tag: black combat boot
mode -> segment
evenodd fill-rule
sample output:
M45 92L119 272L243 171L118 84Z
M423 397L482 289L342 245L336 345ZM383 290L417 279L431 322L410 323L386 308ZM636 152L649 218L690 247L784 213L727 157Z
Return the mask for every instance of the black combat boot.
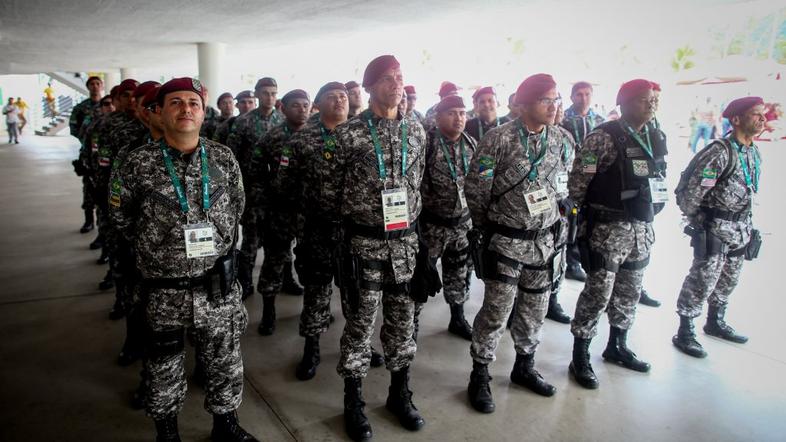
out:
M219 415L214 413L213 418L213 428L211 432L211 440L214 442L252 442L258 440L243 429L239 424L236 411L234 411L229 413Z
M490 382L492 378L489 374L488 369L488 365L473 361L473 368L470 376L470 380L468 386L468 393L469 401L474 409L482 413L494 413L495 407L490 388Z
M370 366L374 368L376 368L384 365L385 361L384 356L380 353L372 346L370 352Z
M84 210L85 221L83 225L82 225L80 229L80 233L84 234L89 232L94 229L94 216L92 208L91 210Z
M157 430L156 442L180 442L181 440L179 435L177 417L176 413L159 420L155 420L156 432Z
M569 324L572 318L566 314L557 300L557 295L556 291L552 291L549 300L547 313L545 317L554 321L565 324Z
M650 364L637 358L635 353L628 348L626 344L627 334L627 330L618 328L611 326L610 331L609 340L606 348L602 354L604 360L617 363L632 370L647 373L651 368Z
M450 309L451 315L448 330L449 332L470 342L472 338L472 328L465 318L463 304L456 304L454 305L450 305Z
M275 306L275 296L270 296L268 297L263 297L263 313L258 329L259 334L267 336L274 334L276 317Z
M644 289L642 289L640 296L639 303L647 306L654 307L659 307L661 304L661 302L649 296L648 292Z
M568 279L577 281L582 282L586 282L586 275L582 268L578 265L568 265L565 272L565 278Z
M102 247L101 249L101 253L99 257L96 261L97 266L98 265L103 265L108 263L109 261L109 255L108 248L106 247Z
M408 430L413 431L419 431L425 424L425 422L412 402L412 392L409 388L408 384L409 380L409 365L397 371L391 373L391 384L389 388L389 394L386 403L386 408L392 413L397 416L401 425Z
M569 366L569 371L577 382L583 387L589 389L598 389L599 383L590 363L589 346L592 339L585 339L574 337L572 361Z
M305 337L304 353L301 361L296 368L296 376L298 380L305 381L311 379L315 376L317 367L320 363L319 335L313 337L309 336Z
M283 282L281 290L282 293L295 296L303 296L304 290L295 280L292 271L292 263L289 261L287 261L284 266L283 273Z
M556 392L556 388L552 385L546 382L540 374L534 367L534 354L517 354L513 369L510 376L511 381L517 384L527 388L540 395L548 397L553 396Z
M111 270L110 268L105 275L102 281L99 283L98 288L103 291L111 289L115 286L114 281Z
M732 342L741 344L748 342L748 337L736 333L733 327L732 327L726 323L724 318L725 316L726 306L717 306L709 305L707 322L703 328L704 332L709 335L723 339Z
M685 354L698 358L703 358L708 355L701 345L696 339L696 336L692 318L685 316L680 316L680 325L677 334L673 336L672 341L674 346Z
M99 233L95 239L94 241L89 244L89 249L92 250L96 250L102 248L104 244L104 240L103 236Z
M365 403L362 398L362 380L359 378L344 378L344 389L345 393L344 398L344 412L345 430L348 436L354 441L365 441L371 439L373 434L372 429L367 418L364 413Z

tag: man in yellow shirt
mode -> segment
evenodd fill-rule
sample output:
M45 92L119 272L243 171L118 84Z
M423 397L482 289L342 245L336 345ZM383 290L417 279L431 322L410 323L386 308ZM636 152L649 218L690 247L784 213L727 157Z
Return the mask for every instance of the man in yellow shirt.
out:
M19 134L21 135L23 129L27 122L25 115L25 110L29 107L25 101L21 97L17 97L15 104L19 110L18 113L18 117L20 121L19 130Z

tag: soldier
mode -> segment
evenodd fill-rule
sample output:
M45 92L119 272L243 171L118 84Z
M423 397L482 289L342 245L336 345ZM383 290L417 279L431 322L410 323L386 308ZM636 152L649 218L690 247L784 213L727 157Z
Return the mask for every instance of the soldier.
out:
M285 203L281 195L287 192L281 182L281 171L286 169L292 156L292 148L288 141L291 135L302 129L307 121L311 103L308 95L304 90L296 89L289 92L282 98L284 122L270 129L255 146L246 184L250 186L251 197L249 210L264 214L264 218L260 219L263 236L264 258L256 289L263 297L263 314L257 331L263 335L271 335L275 329L275 301L277 293L282 290L284 274L288 273L292 279L291 267L292 257L291 252L292 242L298 232L298 215L294 207Z
M336 129L335 174L324 184L326 195L334 194L344 222L344 240L348 245L359 276L357 291L342 290L342 301L346 322L341 341L341 354L337 369L345 382L344 415L347 434L354 440L363 440L372 437L371 427L364 413L362 382L368 371L370 356L370 342L379 305L383 305L384 324L381 333L386 366L391 373L391 382L386 406L408 430L417 431L426 423L412 403L409 385L409 368L416 351L414 336L414 302L408 290L415 266L415 256L418 251L417 220L421 207L419 190L425 163L425 134L421 125L413 118L398 113L397 108L402 96L404 84L399 62L391 55L384 55L371 60L364 73L363 86L370 95L370 108Z
M421 113L415 109L415 107L417 100L417 95L415 87L411 85L406 85L405 89L407 104L406 111L407 115L413 114L417 120L422 124L425 122L425 116Z
M743 97L730 102L722 114L732 124L732 133L727 137L713 142L696 154L686 169L675 192L678 204L689 224L685 231L692 234L691 244L694 249L694 259L689 272L683 283L677 303L677 312L680 318L680 326L672 341L679 350L691 356L701 358L706 357L706 352L697 340L692 320L701 315L703 303L708 300L708 318L703 330L706 334L737 343L745 343L749 338L739 334L724 320L730 295L737 284L744 260L756 258L761 242L760 232L752 227L752 213L753 199L759 188L761 157L753 139L763 130L766 119L763 99L759 97Z
M441 100L446 97L451 96L458 95L459 87L453 83L448 81L443 81L440 86L438 94ZM424 128L428 131L435 127L436 121L436 108L437 104L428 109L425 115L425 121L423 124Z
M209 118L207 118L207 111L206 114L206 119L200 131L201 136L213 140L215 139L215 133L218 127L229 118L233 116L234 110L234 100L232 94L226 91L217 98L217 105L220 111L216 112L212 107L207 108L216 113Z
M517 108L515 104L515 93L509 95L509 97L507 106L510 112L505 116L510 122L519 118L519 113Z
M478 114L478 116L467 121L466 128L466 132L478 142L479 142L488 131L510 121L507 116L497 117L497 108L499 105L495 89L489 86L480 88L473 93L473 104Z
M245 200L239 167L232 154L226 147L199 137L199 129L205 115L200 82L190 78L172 79L162 86L157 97L158 108L164 128L164 139L148 144L131 152L119 173L120 187L113 197L113 216L119 230L134 247L146 297L146 315L151 331L149 369L151 378L146 413L155 420L159 441L179 441L177 418L185 397L186 385L184 377L184 327L194 326L200 344L197 357L205 361L206 377L205 409L213 415L212 440L241 441L256 440L238 425L236 410L240 405L243 386L243 368L240 350L240 337L247 323L247 313L241 301L241 290L234 280L233 260L239 220Z
M283 117L274 107L276 102L277 84L275 80L269 77L265 77L258 80L255 87L255 96L259 101L259 107L240 116L235 120L233 128L227 139L226 145L233 151L243 174L244 180L248 179L248 171L256 144L267 132L271 128L281 123ZM243 239L241 247L241 257L238 278L243 288L244 299L253 293L253 275L258 249L262 245L258 230L262 222L263 213L257 211L250 204L243 215L241 223L243 227ZM247 193L251 190L251 186L246 185ZM251 200L250 195L246 198Z
M609 341L602 355L605 360L639 372L649 372L650 364L639 359L627 346L627 334L633 323L644 271L648 263L654 235L652 224L655 213L661 210L667 197L665 189L666 147L658 133L650 133L647 123L652 117L655 105L651 83L641 78L622 84L616 100L622 111L621 119L601 124L585 138L569 179L570 196L580 210L582 218L578 241L585 269L589 270L585 286L578 299L570 331L575 335L570 372L581 386L591 389L598 388L598 382L589 360L589 343L597 332L597 324L602 312L608 311L610 330Z
M69 121L70 132L72 136L79 138L82 128L90 124L96 118L100 115L100 101L103 94L103 82L100 77L92 76L87 79L86 86L89 92L89 97L78 104L73 108ZM80 168L82 180L82 187L83 193L82 208L84 212L85 220L84 224L80 227L80 233L87 233L94 229L94 216L95 204L92 198L93 190L90 188L91 184L89 179L85 173L84 168ZM80 148L80 157L85 149L84 143ZM80 159L77 159L74 166L81 165Z
M252 91L248 90L244 90L238 94L235 98L237 102L238 116L231 115L216 128L213 140L225 145L227 145L229 136L233 129L236 118L245 114L256 108L256 99Z
M344 83L348 93L349 105L349 109L348 118L351 118L359 114L363 109L363 105L362 94L360 85L355 80Z
M474 140L465 133L466 113L462 98L458 96L449 96L439 102L435 110L437 127L427 133L426 163L421 192L423 208L421 216L422 237L428 246L430 259L434 262L442 258L443 295L450 308L451 314L448 331L467 340L472 339L472 328L464 318L464 305L468 298L467 284L468 232L472 226L464 192L465 181L476 146ZM424 304L418 302L415 316L416 332L420 312Z
M567 196L566 180L572 157L573 140L568 133L557 126L552 125L558 103L556 84L549 74L536 74L525 79L516 90L516 103L522 112L520 118L490 131L483 138L473 159L466 185L467 198L474 225L483 232L483 264L474 263L485 283L484 303L474 320L471 349L473 367L468 388L469 401L476 410L490 414L495 408L490 389L488 366L495 358L495 351L515 302L511 330L517 357L510 376L511 381L544 396L552 396L557 389L545 381L534 367L534 358L554 276L554 267L559 264L557 251L564 238L565 232L559 216L559 202Z

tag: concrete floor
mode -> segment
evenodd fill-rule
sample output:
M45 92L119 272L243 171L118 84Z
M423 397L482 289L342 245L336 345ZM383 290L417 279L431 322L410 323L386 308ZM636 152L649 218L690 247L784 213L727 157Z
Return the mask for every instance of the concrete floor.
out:
M419 350L413 368L414 400L428 423L418 434L402 430L384 408L388 379L385 369L373 369L365 383L367 409L377 440L631 441L689 440L693 441L786 440L786 349L783 344L785 300L778 294L776 251L783 246L780 204L760 204L768 200L775 202L785 178L772 168L765 170L756 221L767 234L761 260L748 264L730 310L729 321L752 337L747 345L734 345L703 335L698 336L711 356L700 361L678 353L669 342L678 322L673 310L679 286L690 262L687 242L679 233L678 215L672 204L657 221L658 241L645 285L665 303L659 310L641 306L630 340L632 347L655 367L650 374L642 374L604 363L600 357L608 333L605 318L591 348L601 389L588 392L571 381L567 373L572 339L567 326L547 321L536 365L559 390L554 398L542 398L508 382L514 354L509 334L503 337L492 372L497 411L491 415L476 414L466 402L466 385L471 366L467 343L447 333L448 310L442 298L428 303L422 321ZM0 227L0 336L6 336L0 342L0 440L121 441L153 440L153 422L126 404L137 381L139 365L123 369L114 363L124 332L123 322L106 319L114 295L95 288L106 268L94 264L98 254L86 248L94 234L80 235L80 181L72 174L70 160L75 157L76 143L71 137L40 138L27 135L18 146L0 145ZM280 296L278 329L273 337L260 337L255 331L262 307L258 296L246 301L252 321L243 339L246 382L240 416L242 424L263 441L323 441L344 439L342 412L342 382L335 372L343 320L335 300L336 323L322 340L323 361L315 380L298 382L293 373L303 345L296 331L301 298ZM202 407L202 391L191 387L179 424L184 440L207 440L212 422ZM581 285L568 281L560 297L571 313ZM473 318L482 301L482 282L474 282L467 317ZM766 165L784 164L783 152L764 146ZM672 163L684 165L685 152L673 152Z

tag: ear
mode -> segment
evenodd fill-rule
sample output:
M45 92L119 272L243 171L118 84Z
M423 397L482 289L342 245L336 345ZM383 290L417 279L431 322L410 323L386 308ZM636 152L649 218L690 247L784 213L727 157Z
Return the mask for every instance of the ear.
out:
M734 116L730 121L730 122L733 126L737 126L740 125L741 120L739 116Z

